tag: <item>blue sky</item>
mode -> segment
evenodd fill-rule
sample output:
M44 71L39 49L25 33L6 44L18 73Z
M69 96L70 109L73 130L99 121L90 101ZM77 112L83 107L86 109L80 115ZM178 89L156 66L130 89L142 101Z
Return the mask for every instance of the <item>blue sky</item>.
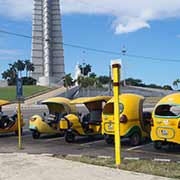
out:
M136 24L130 19L134 19L135 14L131 15L132 10L130 6L128 10L130 20L128 17L128 23L123 24L126 18L118 20L121 14L127 17L122 12L115 14L106 12L105 10L102 12L95 8L91 11L83 12L77 8L75 9L72 8L73 4L70 4L74 0L69 0L69 2L62 7L63 14L62 19L63 39L65 43L75 44L94 48L120 52L123 46L127 48L127 53L131 54L172 59L180 59L180 38L177 37L180 33L179 13L173 13L165 18L161 15L157 16L153 15L152 18L139 18L135 20ZM127 77L140 78L146 83L168 84L172 85L172 83L175 79L180 78L180 74L179 69L180 63L158 61L154 61L146 59L133 58L107 54L98 53L76 49L64 46L65 54L66 73L74 73L74 69L77 62L81 63L84 61L92 65L92 70L99 75L108 75L108 66L111 60L121 58L123 61L123 77ZM8 67L8 64L18 59L31 59L31 40L7 35L0 33L0 73ZM19 18L17 13L9 14L2 13L0 17L0 29L11 31L28 35L31 35L31 16L28 10L23 9L24 17L26 18ZM1 5L5 1L0 0L0 10L6 8ZM159 14L160 11L156 12L155 9L152 14ZM91 1L83 0L87 3ZM159 3L156 7L160 7Z

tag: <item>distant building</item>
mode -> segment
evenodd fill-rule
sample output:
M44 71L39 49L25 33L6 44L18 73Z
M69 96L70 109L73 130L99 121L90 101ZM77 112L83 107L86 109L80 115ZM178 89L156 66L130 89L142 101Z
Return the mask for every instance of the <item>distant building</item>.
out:
M32 34L33 38L32 39L32 62L35 66L35 70L32 74L32 77L36 79L40 85L56 85L62 82L62 78L63 78L65 74L64 65L64 54L62 40L61 22L60 5L59 0L34 0L33 26Z

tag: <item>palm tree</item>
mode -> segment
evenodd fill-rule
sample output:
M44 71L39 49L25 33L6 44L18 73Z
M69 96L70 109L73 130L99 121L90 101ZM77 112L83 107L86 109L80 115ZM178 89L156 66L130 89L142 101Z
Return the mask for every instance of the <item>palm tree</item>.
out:
M74 82L72 76L71 78L71 74L67 74L66 76L65 74L64 81L64 87L69 87L73 86Z
M29 67L29 72L34 72L35 69L34 64L31 63Z
M7 70L2 73L2 78L6 80L7 80L9 85L15 85L17 76L17 73L15 69L11 67L11 68Z
M86 70L87 76L91 71L92 66L89 64L87 64L85 68Z
M25 65L26 77L28 77L29 67L31 63L30 60L25 60L24 63Z
M9 75L8 71L4 71L2 74L2 78L6 80L8 79Z
M176 79L173 83L173 86L177 87L175 88L178 89L178 86L180 82L180 79Z
M92 68L90 64L87 64L83 63L83 65L80 65L81 74L85 76L86 76L91 72L91 68Z
M35 65L31 63L30 60L25 60L24 63L25 63L26 77L29 77L30 76L30 72L33 72L35 70L34 66ZM28 74L29 72L29 76Z
M18 61L14 63L14 66L18 73L19 72L20 73L20 77L22 77L22 71L24 71L25 67L25 63L23 61L19 60Z

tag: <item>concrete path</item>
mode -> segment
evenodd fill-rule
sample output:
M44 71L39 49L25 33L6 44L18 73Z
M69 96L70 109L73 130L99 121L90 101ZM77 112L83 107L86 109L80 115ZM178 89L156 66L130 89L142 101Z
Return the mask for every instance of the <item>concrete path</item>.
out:
M54 158L43 155L38 155L16 154L0 154L0 168L1 166L0 175L0 180L32 180L36 179L41 180L80 180L113 180L137 180L135 179L142 180L168 180L168 178L164 178L155 176L131 172L119 170L103 167L91 165L83 164L84 163L75 162L64 160Z
M62 87L60 88L58 88L54 90L49 92L33 98L29 99L25 101L25 105L28 105L37 104L38 101L42 101L42 100L57 96L58 95L65 92L66 90L66 88Z

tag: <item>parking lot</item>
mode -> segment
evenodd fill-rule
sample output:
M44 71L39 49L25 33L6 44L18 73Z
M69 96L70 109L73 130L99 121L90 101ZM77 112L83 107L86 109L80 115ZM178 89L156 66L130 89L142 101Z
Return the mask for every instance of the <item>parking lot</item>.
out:
M37 140L32 139L31 134L28 130L23 133L23 150L18 150L18 137L13 134L0 135L0 153L13 153L17 152L33 154L40 154L63 155L76 155L99 156L114 156L114 146L106 144L101 136L93 138L82 137L78 138L76 142L71 144L65 142L64 137L58 136L52 135L54 136L43 136ZM155 150L151 142L145 143L141 145L136 147L132 147L128 145L128 141L124 140L122 143L122 158L132 158L151 159L149 160L157 159L161 159L175 161L180 161L180 148L179 146L172 148L165 148L159 151Z
M28 129L28 117L34 114L40 114L47 109L41 110L24 110L23 113L26 120L26 126L25 126L22 138L23 142L23 150L18 150L18 137L13 134L8 134L0 135L0 153L11 153L20 152L34 154L40 154L63 155L77 155L100 156L109 156L114 157L114 145L107 145L104 140L102 136L98 136L93 138L83 137L78 137L75 143L70 144L65 142L64 137L57 135L45 135L40 138L41 139L35 140L32 138L31 133ZM180 161L180 146L170 147L166 147L158 151L153 148L153 144L150 141L146 142L142 142L141 146L134 147L130 146L128 140L124 139L121 144L122 144L122 158L131 158L152 159L150 160L159 159L175 161ZM13 111L6 111L7 114L11 114Z

